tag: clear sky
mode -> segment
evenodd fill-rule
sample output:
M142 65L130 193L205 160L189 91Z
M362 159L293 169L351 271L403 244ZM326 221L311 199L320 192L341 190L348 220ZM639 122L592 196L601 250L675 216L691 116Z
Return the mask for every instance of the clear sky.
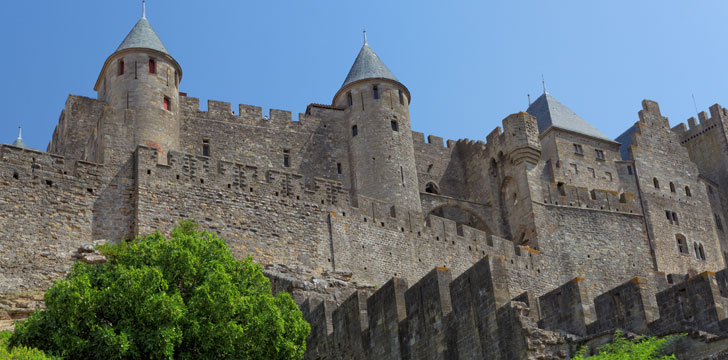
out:
M593 1L483 1L327 1L220 1L148 0L147 17L184 72L180 90L200 99L204 109L209 99L254 105L302 113L310 102L330 104L362 45L362 29L367 28L369 44L412 94L411 119L414 130L451 139L483 139L509 114L527 109L529 93L533 100L542 93L541 75L550 93L610 137L615 137L638 120L641 99L657 100L673 126L695 115L692 94L700 112L716 102L728 106L728 83L726 77L728 1L722 0L678 1L667 0ZM106 58L115 50L141 15L141 0L5 1L0 16L2 57L0 144L14 141L19 123L23 125L23 138L30 147L45 150L68 94L97 97L92 88Z

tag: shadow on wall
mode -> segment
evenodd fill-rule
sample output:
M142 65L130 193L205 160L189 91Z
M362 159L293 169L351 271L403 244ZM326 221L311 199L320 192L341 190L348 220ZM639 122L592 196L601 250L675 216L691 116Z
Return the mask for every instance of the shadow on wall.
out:
M464 206L456 205L445 205L439 206L431 210L428 215L433 215L455 221L456 223L465 225L482 231L489 235L493 234L486 221L481 218L475 211Z

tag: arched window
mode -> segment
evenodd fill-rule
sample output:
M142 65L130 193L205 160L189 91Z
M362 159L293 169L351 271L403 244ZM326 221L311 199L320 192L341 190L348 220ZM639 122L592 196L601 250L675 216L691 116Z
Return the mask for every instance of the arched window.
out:
M428 182L425 187L425 192L437 195L439 194L439 187L433 182Z
M680 253L684 254L688 254L689 252L687 242L685 237L681 234L677 234L675 235L678 247Z
M685 186L685 192L686 196L690 196L689 197L691 196L691 192L689 187L687 186Z
M673 182L670 182L670 191L674 193L676 192L675 186Z
M657 178L653 178L653 184L655 188L659 189L659 180L658 182Z

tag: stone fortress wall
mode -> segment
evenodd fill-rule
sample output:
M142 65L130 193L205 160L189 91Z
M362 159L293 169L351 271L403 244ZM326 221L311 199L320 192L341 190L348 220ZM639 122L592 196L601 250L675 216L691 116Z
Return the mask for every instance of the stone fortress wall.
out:
M329 302L307 300L301 307L312 330L307 342L306 359L551 359L568 359L580 345L592 349L610 340L616 328L631 334L664 336L684 333L688 335L669 345L679 358L702 359L718 359L728 355L728 268L717 273L705 272L671 285L663 275L648 279L635 277L597 296L587 286L584 278L575 278L540 296L527 292L514 294L508 287L507 261L503 257L488 255L455 278L448 269L437 267L409 287L405 279L394 277L377 290L357 290L338 306Z
M728 180L728 113L716 104L687 130L684 125L670 129L656 102L644 100L636 124L612 141L545 92L527 112L513 113L482 140L448 140L411 131L409 90L396 79L366 43L331 105L311 104L294 122L291 111L272 110L264 117L260 107L210 100L206 111L200 110L200 100L178 92L181 70L143 17L117 51L108 58L97 81L98 100L70 95L46 152L0 145L0 256L0 295L42 291L68 271L80 247L96 240L125 241L157 229L167 234L178 221L191 218L225 238L237 257L249 256L266 267L299 269L290 279L270 273L277 290L310 281L309 275L337 274L330 284L339 284L341 277L363 289L382 285L391 278L402 278L382 288L404 289L404 281L436 282L443 306L461 307L446 295L470 280L484 264L499 259L497 285L506 293L486 310L496 314L513 295L533 306L530 298L541 297L540 320L549 329L551 294L564 283L580 278L578 292L605 293L635 277L647 278L654 289L665 290L662 278L674 284L688 277L725 268L728 251L726 215ZM414 330L407 343L423 347L401 353L410 355L461 336L445 331L431 339ZM432 304L429 290L396 305ZM506 321L498 336L514 331L538 331ZM522 319L524 306L515 305L502 313L510 319ZM305 289L295 297L301 304L308 293L326 299L327 291ZM345 286L329 299L339 303L352 288ZM449 290L443 281L451 275L459 278ZM580 322L573 334L588 336L583 327ZM357 291L355 303L363 303L364 297ZM721 326L710 328L716 335L724 330ZM665 319L658 325L673 329ZM351 342L359 336L348 331Z
M592 289L604 291L623 280L654 270L639 197L633 193L636 181L626 173L627 162L616 164L614 181L621 183L622 192L554 183L561 178L545 176L559 171L553 163L539 158L540 144L527 136L518 141L510 140L520 124L522 130L532 118L526 115L514 115L504 120L504 131L498 128L487 137L488 142L464 140L443 142L440 138L413 133L422 202L422 213L361 196L351 196L341 182L346 176L337 173L337 163L346 161L330 154L329 161L315 161L322 153L331 154L338 143L325 129L336 128L335 121L301 113L298 121L292 121L290 113L272 109L270 119L263 119L260 108L240 105L235 116L229 103L209 101L208 111L200 111L198 99L182 96L184 148L191 152L170 151L163 163L158 162L158 150L140 145L131 158L132 171L123 181L132 189L123 210L130 223L103 228L98 214L112 206L97 198L115 188L106 166L44 154L59 161L99 168L98 184L85 185L74 178L67 178L67 187L86 189L81 199L59 188L57 197L71 196L81 209L98 209L90 214L75 212L69 217L86 225L63 234L57 241L70 251L80 244L69 239L87 240L108 238L112 229L131 227L133 235L156 230L169 231L175 222L191 217L227 239L238 256L252 255L263 264L284 263L301 265L312 269L352 272L356 281L378 285L394 275L414 281L435 265L450 268L457 275L486 254L504 255L511 265L512 290L528 290L540 294L575 276L587 276ZM3 161L6 177L17 189L7 204L26 204L27 182L43 182L39 175L12 177L10 172L34 170L31 152L6 146L3 152L25 154L25 161ZM104 105L95 100L72 97L63 116L68 123L83 124L90 116L102 116ZM50 225L35 214L15 213L5 225L9 229L12 220L38 224L36 232L21 235L21 239L40 236ZM521 185L511 175L513 159L529 159L532 175ZM51 147L62 147L85 135L92 139L91 126L77 127L77 133L67 133L63 141L54 138ZM525 209L534 213L531 224L512 226L509 219L523 209L511 205L514 201L526 205ZM5 292L21 291L34 288L33 282L15 279ZM20 268L20 274L44 273L30 257ZM8 252L31 248L32 242L19 241L8 244ZM423 191L429 182L437 184L438 194ZM285 148L289 148L289 167L282 166ZM50 210L56 207L50 199L38 207ZM204 139L210 148L209 156L202 155ZM57 265L56 277L70 265ZM460 213L437 212L442 209L466 210ZM322 177L305 176L301 173L321 173ZM125 110L125 119L134 115L132 110ZM58 188L65 180L55 180Z

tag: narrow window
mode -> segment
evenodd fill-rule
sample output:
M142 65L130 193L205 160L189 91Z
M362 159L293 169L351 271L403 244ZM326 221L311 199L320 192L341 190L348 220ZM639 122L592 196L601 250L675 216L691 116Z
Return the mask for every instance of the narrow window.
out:
M680 253L687 254L689 253L686 239L683 235L679 234L676 234L676 238L678 247Z
M695 255L696 259L700 260L700 256L697 242L694 242L694 247Z
M205 139L203 139L202 149L203 155L209 157L210 155L210 149L209 140Z
M378 87L379 86L375 85L373 87L373 95L374 99L379 99L379 92Z
M392 130L398 132L398 125L397 121L391 121L391 126Z
M578 175L578 169L577 164L572 163L570 164L575 175Z
M687 185L685 188L685 192L686 196L690 196L689 197L691 196L691 192L689 187Z
M706 260L706 258L704 250L703 244L699 244L698 248L700 253L700 256L701 260Z
M575 153L581 155L583 154L583 149L581 145L579 144L573 144L574 150Z
M165 110L170 111L171 111L171 102L169 98L170 97L164 97L164 99L163 106Z
M596 177L595 170L592 168L588 168L589 173L593 176L591 177L594 178Z
M401 90L399 90L399 101L401 105L404 105L404 101L403 94Z
M722 223L720 217L716 214L714 214L714 215L716 226L720 231L723 231Z
M673 182L670 182L670 191L674 193L676 192L675 186Z
M150 59L149 62L149 73L151 74L155 74L156 72L156 64L154 59Z
M633 171L631 166L627 166L628 173L629 175L633 175Z
M351 92L349 92L347 93L348 105L351 106L353 105L353 98Z
M653 178L653 183L654 187L658 189L660 188L659 185L659 181L655 178Z
M134 78L137 79L138 77L138 64L135 60L134 65Z
M613 180L612 178L612 174L609 172L605 172L606 178L607 180L611 182Z
M606 159L605 158L604 153L602 150L595 150L595 154L597 159L602 160Z
M338 174L342 174L342 165L341 163L337 163L337 172Z
M353 125L355 126L352 126L352 137L356 137L358 134L358 129L357 125Z
M668 220L671 224L673 223L671 214L672 213L668 210L665 211L666 215L666 216Z
M122 60L119 61L118 75L123 75L124 73L124 61Z
M400 166L401 179L403 187L405 185L405 181L404 177L403 168L404 167Z
M290 167L290 150L286 149L284 150L283 151L284 155L283 156L283 163L284 167Z
M672 212L672 219L675 225L679 225L678 217L676 213L674 212Z

